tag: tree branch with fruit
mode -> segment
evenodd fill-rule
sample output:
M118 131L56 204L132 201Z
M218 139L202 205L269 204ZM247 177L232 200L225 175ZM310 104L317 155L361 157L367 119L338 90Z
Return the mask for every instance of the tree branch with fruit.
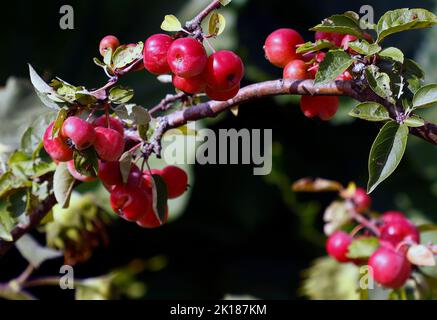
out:
M22 148L12 154L1 177L0 255L4 254L23 234L39 224L55 203L68 208L71 193L79 181L84 183L99 179L110 193L110 205L121 218L147 228L159 227L167 221L168 212L167 201L183 194L188 187L189 177L182 169L171 165L161 170L151 169L148 161L151 156L161 157L161 139L169 129L180 127L188 122L218 115L227 110L251 101L278 95L301 94L300 106L304 116L329 121L336 113L339 106L338 96L347 96L361 102L348 113L353 117L380 123L382 127L370 151L368 193L372 191L393 172L401 161L410 133L437 145L437 126L416 114L419 109L434 106L437 102L437 83L423 86L424 72L416 62L405 57L401 50L394 47L382 48L382 41L392 34L408 30L430 27L437 22L435 15L425 9L400 9L385 13L376 25L368 25L366 30L362 30L359 15L351 11L329 17L310 30L315 31L315 41L305 42L299 33L292 29L279 29L271 33L265 41L264 54L272 64L283 69L283 78L239 87L244 75L244 63L236 53L228 50L215 51L207 39L220 36L225 26L225 19L218 10L231 1L214 0L195 17L183 26L173 14L166 16L160 28L172 34L154 34L143 43L121 44L115 36L110 35L101 40L99 50L102 58L93 60L104 72L108 79L102 87L92 90L56 78L47 84L30 65L30 78L42 102L53 112L27 130L22 139ZM132 102L134 90L119 85L120 81L131 72L139 72L144 69L156 76L159 81L175 85L176 93L167 95L156 106L148 108ZM24 190L26 200L25 219L19 219L10 213L11 197ZM202 30L202 22L208 18L208 31ZM362 222L366 219L359 214L354 217ZM211 48L212 53L208 55L204 45Z

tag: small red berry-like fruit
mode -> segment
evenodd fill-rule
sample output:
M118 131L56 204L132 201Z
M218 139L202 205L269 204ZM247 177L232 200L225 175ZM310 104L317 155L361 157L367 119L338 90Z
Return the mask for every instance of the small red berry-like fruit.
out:
M345 35L342 40L341 43L341 48L342 46L344 50L349 50L349 42L352 42L358 39L356 36L350 35Z
M137 224L142 227L145 228L156 228L161 226L161 225L166 223L168 218L168 207L166 207L166 209L162 224L160 222L153 211L153 208L150 209L147 214L142 217L141 219L137 220Z
M170 47L167 54L167 62L172 72L177 75L186 78L194 77L201 74L205 67L207 60L207 54L202 44L198 41L192 38L181 38L174 41L173 42Z
M240 85L228 91L217 91L213 88L206 86L205 91L205 92L210 99L218 101L226 101L235 97L238 93L240 89Z
M123 153L124 147L124 140L122 135L118 132L112 129L108 128L100 127L95 128L96 135L94 143L94 147L97 153L101 160L110 161L117 161Z
M80 150L86 149L92 145L95 139L95 132L94 128L91 124L84 120L75 116L73 116L66 119L63 124L61 131L63 136L69 138L77 149Z
M244 66L242 61L238 55L231 51L226 50L222 50L214 53L209 56L205 69L205 77L208 86L218 91L228 91L239 85L244 75Z
M104 185L109 185L107 186L123 184L122 183L122 178L120 170L120 165L118 161L99 161L98 176Z
M120 43L116 36L111 35L107 35L109 36L106 36L101 40L99 45L99 49L101 56L104 56L106 52L106 50L110 48L113 52L119 45L120 47Z
M353 78L351 72L350 74L349 70L345 70L342 74L337 77L336 80L347 81L352 79Z
M182 195L186 191L188 184L188 176L186 172L182 169L178 167L174 166L167 166L161 170L161 175L163 179L167 186L167 190L168 198L171 199L176 198Z
M388 211L383 214L382 215L380 219L385 224L389 224L394 222L398 220L407 219L405 215L402 212L398 211Z
M381 242L387 242L396 247L399 243L404 241L418 243L420 242L420 235L418 230L416 226L409 220L405 218L395 218L388 223L384 223L384 224L380 229L381 234L380 237Z
M122 135L124 135L124 128L122 122L118 119L110 116L109 119L109 128L110 128L117 131L118 132ZM107 123L107 119L106 115L102 115L94 120L92 124L95 127L108 127Z
M161 175L162 173L162 171L158 169L152 169L151 171L147 170L143 171L143 173L142 175L145 182L145 184L148 188L152 188L151 175L157 174L155 175Z
M363 188L357 188L355 191L354 195L352 197L356 211L361 213L367 211L370 207L372 202L371 198Z
M296 31L292 29L283 28L275 31L268 36L265 42L264 49L266 57L273 65L283 68L291 61L295 59L299 59L300 55L296 53L296 46L304 43L304 41L300 34Z
M173 74L173 78L172 80L174 87L186 93L191 94L195 94L204 91L206 83L203 74L202 74L189 78L184 78Z
M71 160L67 162L67 168L70 173L75 179L84 182L88 182L93 181L97 178L91 176L87 176L82 174L77 171L74 164L74 160Z
M288 63L285 67L283 71L283 78L286 79L296 79L300 80L307 79L311 77L308 73L307 70L307 66L305 62L301 60L297 59Z
M64 139L61 135L60 131L56 137L52 135L54 125L53 121L47 128L44 134L43 141L43 146L46 151L54 161L58 161L63 162L71 160L73 157L73 151L66 143Z
M151 205L151 195L146 189L127 184L125 185L118 185L114 187L111 191L110 198L110 204L113 210L122 217L129 221L135 221L140 219L146 215L150 211Z
M353 238L347 233L343 231L337 231L330 235L326 243L326 249L328 254L335 259L340 262L348 262L352 260L347 257L348 249L349 246L352 242Z
M331 42L337 46L340 47L344 36L343 34L333 33L317 31L315 34L315 40L327 40Z
M402 287L410 276L412 267L406 256L401 253L397 252L393 249L388 247L382 246L373 253L369 259L368 264L371 269L374 279L383 286L394 289Z
M170 47L174 40L168 35L164 34L156 34L149 37L146 41L144 45L143 58L144 67L150 72L157 75L162 74L170 73L170 68L167 61L167 54Z
M338 109L339 102L338 97L334 96L302 96L300 103L301 109L305 116L311 118L316 116L325 121L331 119L336 113Z

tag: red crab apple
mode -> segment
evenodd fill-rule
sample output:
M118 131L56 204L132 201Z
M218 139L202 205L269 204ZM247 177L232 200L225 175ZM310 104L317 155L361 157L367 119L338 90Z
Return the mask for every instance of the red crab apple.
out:
M122 178L120 170L120 163L117 161L101 161L100 159L99 163L98 172L98 176L104 185L108 185L109 186L122 184Z
M238 55L231 51L226 50L222 50L214 53L209 56L205 69L205 77L207 85L217 91L228 91L239 85L244 75L244 66L242 61Z
M340 262L348 262L352 260L347 257L348 249L349 246L352 242L353 238L347 233L343 231L337 231L330 235L326 243L326 249L328 254L335 259Z
M161 225L166 223L168 218L168 207L166 207L166 210L163 219L162 224L161 224L153 210L153 208L146 213L141 219L137 220L137 224L142 227L145 228L156 228L161 226Z
M172 72L178 76L188 78L196 76L202 73L205 67L207 60L207 55L204 47L200 42L192 38L179 38L173 42L168 50L167 59L168 64Z
M361 213L367 211L370 207L372 203L372 199L371 198L367 193L365 189L361 188L356 188L354 195L352 196L352 200L354 203L355 209L356 211Z
M342 43L344 36L343 34L334 33L326 32L316 31L315 36L315 40L327 40L331 42L337 46L338 47L340 47Z
M175 75L174 74L172 80L174 87L186 93L191 94L195 94L204 91L206 83L203 74L202 74L189 78L185 78Z
M286 66L289 62L295 59L300 59L300 55L296 53L296 46L304 43L304 40L298 32L292 29L283 28L275 31L270 34L266 39L264 47L265 54L267 59L274 65L282 68Z
M118 132L122 135L124 134L124 128L122 122L118 119L110 116L108 117L109 121L109 128L110 128L117 131ZM102 115L94 120L92 124L95 127L108 127L106 115Z
M240 89L240 85L228 91L217 91L213 88L206 86L205 91L206 94L210 99L218 101L226 101L235 97L238 93Z
M78 150L83 150L89 147L94 143L95 137L95 132L94 128L91 124L84 120L76 116L73 116L66 119L63 124L61 131L63 136L69 138Z
M311 118L316 116L325 121L331 119L336 113L338 109L339 102L338 97L334 96L302 96L300 103L301 109L305 116Z
M174 166L167 166L161 170L160 174L167 186L167 190L168 198L171 199L176 198L183 194L186 190L188 185L188 176L186 172L182 169L178 167Z
M168 35L164 34L156 34L149 37L146 41L144 45L143 58L144 67L150 72L158 75L162 74L166 74L170 72L170 68L167 61L167 54L170 47L174 40Z
M64 137L62 137L60 132L58 132L58 135L53 135L54 122L52 122L47 128L44 134L43 139L43 144L44 148L51 158L55 161L63 162L71 160L73 157L73 151L67 144Z
M112 129L108 128L100 127L95 127L96 137L94 143L94 147L97 153L101 160L110 161L115 161L119 159L123 152L124 148L124 140L122 135L118 132Z
M87 176L82 174L77 171L74 164L74 160L71 160L67 162L67 168L70 173L75 179L83 182L87 182L94 181L96 178L92 176Z
M101 56L104 56L106 52L109 48L113 51L119 46L120 46L120 42L119 42L118 38L112 35L107 35L109 36L106 36L101 40L99 45L99 49Z
M404 254L397 252L393 249L388 247L382 246L373 253L369 259L368 264L371 269L374 279L384 287L396 289L402 287L410 276L412 267Z
M142 218L150 211L151 205L151 195L146 189L136 186L127 184L125 185L117 185L111 190L110 197L110 204L113 210L118 214L124 218L129 221L136 221Z
M283 71L283 78L286 79L295 79L300 80L307 79L311 77L312 76L308 74L307 70L307 66L305 62L301 60L297 59L288 63L285 67Z
M341 43L341 48L342 46L344 50L347 50L351 52L351 53L355 53L355 51L351 50L349 47L349 42L352 42L358 39L356 36L350 35L345 35L342 40Z
M381 226L380 231L381 232L380 237L381 242L387 242L395 247L403 241L415 243L420 243L420 235L418 230L416 226L408 219L398 217L400 218L391 218L390 222L386 222Z

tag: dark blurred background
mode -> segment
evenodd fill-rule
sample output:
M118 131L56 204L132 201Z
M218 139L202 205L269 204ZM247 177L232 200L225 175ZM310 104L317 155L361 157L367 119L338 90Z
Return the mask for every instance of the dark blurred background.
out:
M148 287L144 298L221 298L227 294L283 299L300 298L299 291L302 270L315 258L324 254L324 237L322 231L322 210L333 199L333 195L294 195L289 187L292 182L304 176L318 176L337 180L345 184L355 180L361 187L366 185L368 151L379 129L375 124L349 119L346 115L351 103L345 99L337 118L328 123L307 119L300 112L297 98L284 97L257 101L241 107L238 117L228 113L217 120L203 122L211 128L273 128L273 173L267 177L253 176L251 166L222 165L194 166L192 192L188 204L178 218L164 227L154 230L144 230L130 223L120 221L110 226L110 247L97 249L90 261L75 267L75 276L81 278L97 276L128 263L135 258L147 259L158 255L166 257L166 267L156 272L146 272L140 275ZM117 0L95 1L16 1L4 3L0 24L2 47L0 51L0 85L4 85L10 76L28 78L28 62L48 79L57 76L73 84L98 87L105 81L105 76L91 59L98 54L98 43L105 34L115 34L125 43L145 40L151 34L160 32L159 27L164 15L173 13L182 20L192 17L208 0L190 1L121 1ZM299 31L308 42L314 36L307 30L329 15L350 10L358 11L363 4L373 5L376 20L387 10L402 7L424 7L434 12L434 1L325 1L234 0L226 11L228 26L224 36L215 41L216 47L225 47L238 51L248 68L245 83L281 77L282 71L272 66L264 59L262 47L266 36L279 27L290 27ZM407 155L395 173L373 193L375 210L401 209L416 219L437 221L437 169L435 147L411 137ZM435 32L423 31L392 36L386 44L400 47L408 57L416 57L426 66L430 81L436 78L436 65L426 58L435 56ZM151 106L172 89L170 85L162 85L150 74L139 72L123 79L123 83L136 89L135 101L146 106ZM6 280L16 275L27 265L15 250L0 262L0 280ZM74 30L60 30L59 25L61 4L70 4L74 9ZM63 298L71 294L54 288L36 291L40 297ZM59 269L59 259L45 264L36 274L56 274ZM435 111L430 117L437 120Z

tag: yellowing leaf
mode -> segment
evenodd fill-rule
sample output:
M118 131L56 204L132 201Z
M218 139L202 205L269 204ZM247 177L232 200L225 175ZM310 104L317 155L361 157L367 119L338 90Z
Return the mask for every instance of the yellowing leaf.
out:
M434 266L436 265L433 253L430 249L423 245L414 245L409 248L409 249L407 253L407 257L409 261L413 264L420 266Z
M238 116L239 110L239 106L233 106L235 107L231 107L230 110L234 116Z
M218 13L214 12L210 17L209 22L209 34L213 36L217 36L221 34L224 30L226 25L226 21L224 17L224 16Z
M172 32L176 32L182 30L182 26L180 22L176 16L172 15L166 15L163 22L162 21L161 28L162 30Z

